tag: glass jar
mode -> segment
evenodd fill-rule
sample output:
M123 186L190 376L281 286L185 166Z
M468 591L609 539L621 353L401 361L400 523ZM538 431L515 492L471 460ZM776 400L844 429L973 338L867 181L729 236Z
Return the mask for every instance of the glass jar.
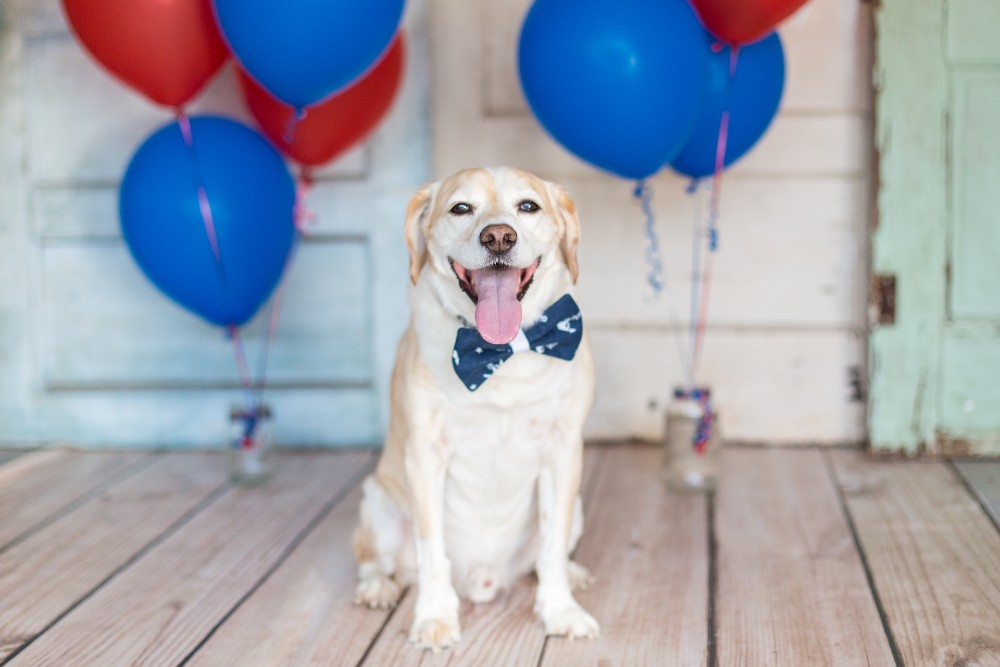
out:
M664 473L668 487L677 492L691 492L708 491L714 489L718 480L720 442L717 413L712 407L710 391L704 388L686 390L678 388L674 393L674 398L667 407L664 455Z
M265 482L273 472L273 461L270 455L271 445L270 441L269 424L272 415L269 406L265 404L259 404L251 408L235 405L230 412L231 434L229 471L231 480L240 485L253 486Z

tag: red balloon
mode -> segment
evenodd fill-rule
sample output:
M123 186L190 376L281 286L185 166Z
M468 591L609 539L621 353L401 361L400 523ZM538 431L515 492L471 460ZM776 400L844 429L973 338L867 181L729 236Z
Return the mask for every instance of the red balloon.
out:
M237 67L243 95L249 109L258 122L264 134L286 155L305 166L316 166L329 161L364 139L376 126L389 109L401 82L404 63L403 33L399 33L379 62L351 86L321 102L307 107L305 117L295 121L295 111L293 107L275 98L240 67Z
M777 25L787 18L806 2L806 0L690 0L693 6L705 26L714 36L731 45L738 46L757 41L773 31Z
M118 78L156 102L166 106L179 107L191 100L222 66L230 55L216 26L209 0L63 0L64 10L70 24L85 48L105 67Z

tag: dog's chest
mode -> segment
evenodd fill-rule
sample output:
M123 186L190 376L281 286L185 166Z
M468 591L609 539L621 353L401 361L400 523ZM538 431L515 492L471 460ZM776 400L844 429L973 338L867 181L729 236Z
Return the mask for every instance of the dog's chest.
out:
M552 445L554 424L552 402L543 403L506 411L493 408L473 408L449 417L445 430L445 440L449 455L448 471L449 495L453 492L472 505L482 505L482 512L495 511L502 517L517 512L513 506L523 504L533 491L542 458Z

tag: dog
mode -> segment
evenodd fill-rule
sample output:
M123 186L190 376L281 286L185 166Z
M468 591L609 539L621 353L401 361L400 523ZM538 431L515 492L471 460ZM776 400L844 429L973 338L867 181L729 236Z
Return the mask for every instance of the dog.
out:
M487 602L521 576L535 570L538 580L534 608L547 634L593 638L599 634L598 622L577 603L572 592L593 582L588 570L568 558L582 534L582 426L594 399L594 370L590 347L572 293L578 274L577 251L581 230L574 203L559 186L513 167L468 169L419 189L406 208L405 236L410 257L411 319L398 348L391 384L391 413L386 442L375 472L364 481L359 524L353 542L359 575L355 603L375 608L394 607L403 587L416 582L417 596L409 638L416 646L437 652L460 641L459 594L475 603Z

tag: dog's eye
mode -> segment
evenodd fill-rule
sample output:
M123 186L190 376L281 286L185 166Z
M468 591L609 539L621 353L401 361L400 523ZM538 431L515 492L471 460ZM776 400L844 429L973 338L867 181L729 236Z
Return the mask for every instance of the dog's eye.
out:
M518 205L518 210L522 212L531 213L536 212L540 210L540 206L535 202L531 200L522 200Z
M467 203L463 202L458 202L451 207L450 212L452 214L461 216L462 215L467 215L472 213L473 209L471 205Z

